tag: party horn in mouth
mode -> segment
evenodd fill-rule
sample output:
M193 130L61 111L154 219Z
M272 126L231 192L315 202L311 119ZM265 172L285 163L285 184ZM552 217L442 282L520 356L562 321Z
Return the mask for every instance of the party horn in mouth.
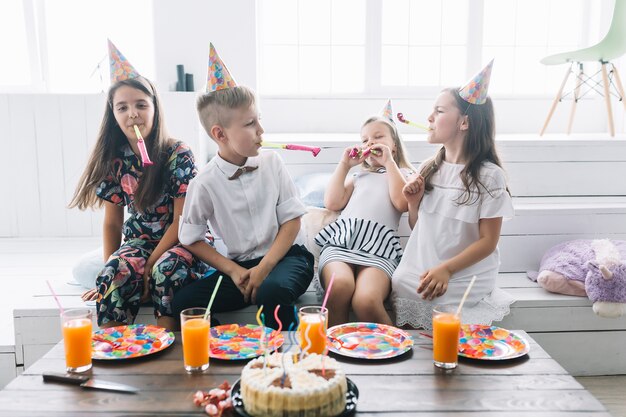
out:
M145 145L145 142L141 134L137 125L133 125L134 130L138 140L138 146L143 165L147 166L149 165L153 165L153 163L150 159Z
M308 151L312 153L315 158L322 149L319 147L313 147L305 145L291 144L281 144L266 142L262 142L260 146L265 147L292 150Z
M368 148L366 149L362 149L357 147L353 147L349 153L349 157L353 159L357 159L362 157L366 157L371 153L375 155L379 155L379 153L377 150L373 150Z
M419 124L412 122L404 118L404 117L403 113L398 113L397 115L397 119L401 122L408 125L422 129L427 131L431 130L429 127Z

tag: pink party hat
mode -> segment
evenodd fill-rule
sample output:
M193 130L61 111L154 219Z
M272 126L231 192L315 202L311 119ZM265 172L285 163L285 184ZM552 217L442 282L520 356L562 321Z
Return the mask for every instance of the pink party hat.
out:
M210 43L210 49L208 71L206 92L212 92L233 87L237 85L226 66L217 53L212 43Z
M391 100L390 98L384 107L380 115L388 119L393 122L393 112L392 107Z
M493 63L493 58L485 68L484 68L463 87L459 91L459 96L469 103L479 105L485 103L487 98L490 79Z
M140 75L124 56L110 40L108 40L108 44L110 67L110 74L111 84L125 80L139 77Z

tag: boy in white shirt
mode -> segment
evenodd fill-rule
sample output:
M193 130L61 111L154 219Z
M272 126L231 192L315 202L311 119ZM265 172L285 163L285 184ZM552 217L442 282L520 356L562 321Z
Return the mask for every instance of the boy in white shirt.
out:
M302 245L294 244L300 230L300 217L307 211L298 196L296 188L279 156L273 151L259 152L264 130L260 124L253 91L247 87L235 85L225 66L219 60L220 85L206 88L209 92L198 98L197 108L202 125L218 146L218 153L189 185L185 204L179 225L179 240L188 251L205 263L217 269L211 276L193 282L176 292L172 304L172 312L175 319L184 308L206 306L220 274L225 276L212 306L212 312L230 311L242 308L253 303L264 306L264 311L271 312L280 303L279 315L285 329L294 320L294 301L307 290L313 276L313 255ZM222 238L228 250L228 257L223 256L205 241L207 220L214 233ZM266 314L266 325L277 328L273 314Z

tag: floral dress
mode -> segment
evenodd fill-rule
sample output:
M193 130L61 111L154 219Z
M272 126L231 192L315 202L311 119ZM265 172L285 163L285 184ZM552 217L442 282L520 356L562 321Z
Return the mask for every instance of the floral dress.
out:
M99 295L97 299L97 316L99 325L112 321L130 324L133 323L139 309L141 296L143 289L143 277L145 263L173 221L174 199L185 197L189 181L197 174L193 153L187 145L182 142L176 142L168 148L169 158L165 166L168 172L164 182L162 194L154 205L141 212L135 208L134 195L142 176L142 162L127 143L120 147L117 157L113 161L114 173L103 180L96 190L97 197L120 206L126 206L129 216L122 228L123 242L120 248L111 255L95 281Z

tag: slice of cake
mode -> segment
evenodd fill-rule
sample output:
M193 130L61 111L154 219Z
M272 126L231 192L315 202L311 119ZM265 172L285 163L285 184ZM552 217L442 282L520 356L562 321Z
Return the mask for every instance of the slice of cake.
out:
M346 401L347 382L345 374L335 359L316 354L306 355L301 362L296 354L285 354L283 367L283 353L275 353L268 356L267 365L263 356L250 361L242 371L241 380L241 395L245 406L246 412L253 416L284 417L325 417L339 415L345 409Z

